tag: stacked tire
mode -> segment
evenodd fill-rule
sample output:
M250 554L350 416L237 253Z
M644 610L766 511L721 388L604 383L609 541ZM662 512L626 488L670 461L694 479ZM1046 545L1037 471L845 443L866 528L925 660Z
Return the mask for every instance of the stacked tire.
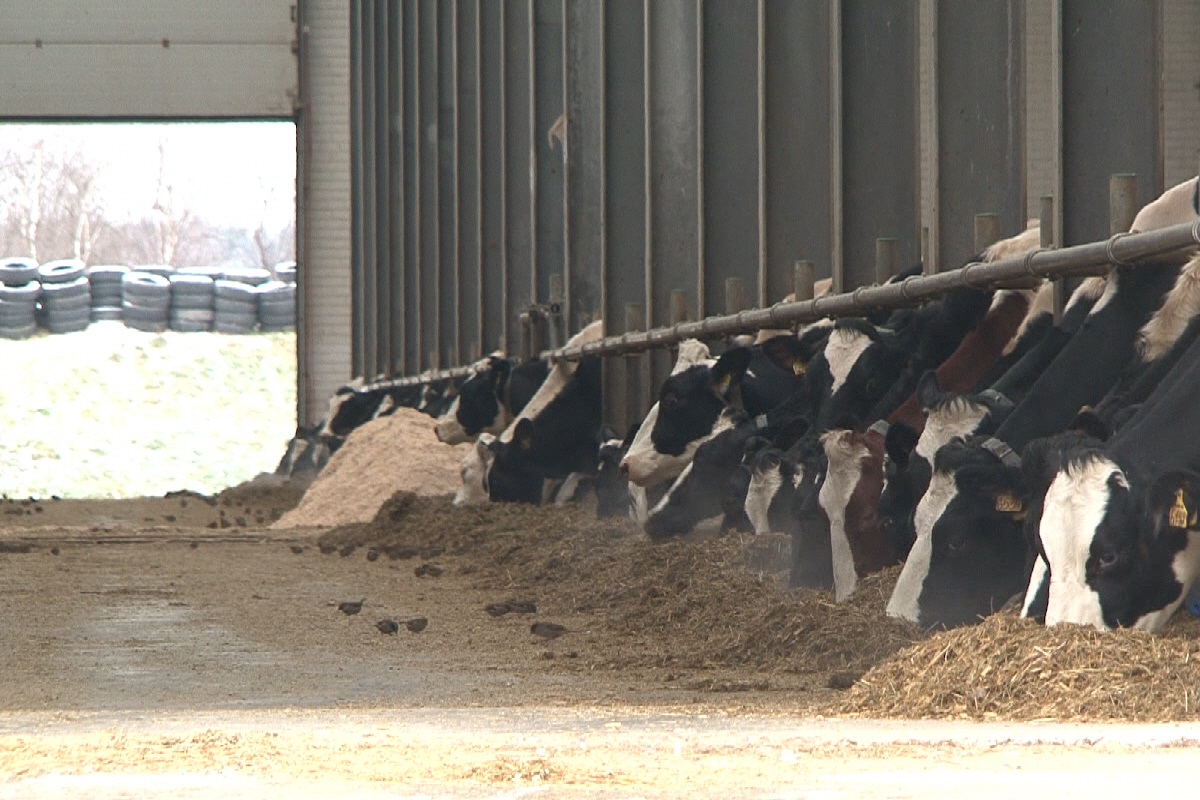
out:
M52 333L67 333L85 330L91 324L91 287L83 262L77 259L62 259L44 263L38 267L38 278L41 283L41 299L42 323Z
M258 292L255 286L236 280L223 278L214 281L214 308L213 331L226 334L242 334L252 332L256 327L258 320Z
M36 313L37 303L41 293L41 286L37 278L38 266L36 260L25 258L7 258L0 261L0 338L12 339L25 338L34 334L37 329Z
M257 287L258 309L258 318L262 332L279 332L295 330L296 306L296 288L294 283L290 284L280 281L270 281Z
M296 284L297 265L295 261L284 261L276 264L273 269L275 279L287 283Z
M123 296L122 279L130 271L128 267L117 265L97 266L88 267L87 273L91 288L91 318L92 322L107 321L123 321L123 311L122 306Z
M204 332L212 330L215 317L215 287L213 278L200 274L176 273L169 278L171 299L169 318L169 326L172 330L182 332Z
M127 327L148 332L161 332L166 330L168 326L169 309L171 304L171 282L166 278L152 273L141 271L131 271L122 277L122 308L124 320Z

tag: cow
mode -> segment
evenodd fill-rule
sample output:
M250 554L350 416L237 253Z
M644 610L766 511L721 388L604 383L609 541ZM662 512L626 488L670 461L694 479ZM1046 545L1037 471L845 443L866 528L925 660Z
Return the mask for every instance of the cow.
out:
M517 364L499 354L494 354L476 365L474 373L463 382L447 411L436 419L435 432L439 440L448 444L458 444L474 440L482 432L500 435L533 396L549 374L550 366L545 360L537 359Z
M495 438L492 434L481 433L463 458L460 469L461 483L452 502L453 506L460 506L482 504L489 500L486 476L491 464L492 456L490 446Z
M297 426L294 436L289 442L285 452L275 470L275 474L285 478L315 476L326 465L331 451L320 435L323 423L310 426Z
M560 362L552 368L548 377L509 427L489 445L491 464L487 471L486 484L489 497L493 501L541 503L546 499L547 481L564 480L572 473L593 474L596 468L596 437L601 425L601 373L599 357L587 356L576 362ZM568 346L578 346L603 337L603 324L599 321L586 327L568 342Z
M419 407L424 400L425 390L419 385L399 386L382 385L372 388L366 387L361 378L339 388L330 399L329 406L320 434L323 439L328 440L346 437L351 431L371 420L395 411L398 407Z
M1200 525L1196 524L1200 494L1200 448L1190 434L1200 423L1200 413L1194 400L1200 381L1200 341L1180 339L1174 365L1107 443L1080 433L1062 434L1032 443L1024 455L1033 495L1041 502L1031 526L1036 557L1022 613L1049 623L1070 622L1103 628L1132 627L1158 631L1182 602L1186 591L1200 575Z

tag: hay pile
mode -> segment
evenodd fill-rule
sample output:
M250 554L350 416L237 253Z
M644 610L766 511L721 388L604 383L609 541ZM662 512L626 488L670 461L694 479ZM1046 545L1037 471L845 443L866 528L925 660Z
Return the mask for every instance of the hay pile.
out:
M1107 632L1068 624L1049 628L1005 614L993 616L977 626L940 633L902 651L865 674L846 696L842 713L915 718L958 717L1021 720L1163 721L1195 720L1200 713L1200 643L1195 636L1197 626L1183 617L1163 636L1128 630Z
M297 506L273 524L273 528L328 526L371 521L385 501L398 491L408 491L423 495L453 494L461 483L460 470L462 460L471 445L448 446L438 441L433 431L433 419L410 408L399 408L393 414L369 422L354 430L307 490Z
M920 637L914 626L885 617L884 606L898 570L865 581L851 603L835 605L829 592L784 590L771 572L750 563L757 542L754 536L697 537L654 543L628 520L597 520L587 507L561 508L500 504L455 508L443 500L400 493L389 500L370 524L339 526L318 540L327 553L368 546L390 557L454 557L451 569L478 577L480 584L540 601L552 600L574 611L595 614L624 635L621 646L606 652L597 667L748 668L795 673L860 672Z

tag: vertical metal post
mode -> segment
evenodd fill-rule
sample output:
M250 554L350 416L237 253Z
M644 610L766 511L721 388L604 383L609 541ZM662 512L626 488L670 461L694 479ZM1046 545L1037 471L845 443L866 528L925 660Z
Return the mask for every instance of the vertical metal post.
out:
M795 301L806 301L814 298L815 290L815 266L811 261L801 260L795 263L793 273L793 293Z
M421 368L432 368L438 352L439 312L440 223L439 123L438 20L436 0L419 0L416 5L418 48L418 91L417 95L420 223L419 267L420 271L420 300L419 351L423 357Z
M1138 175L1129 173L1121 173L1110 176L1109 189L1109 236L1129 231L1138 210Z
M350 30L351 88L350 95L351 153L351 256L351 369L354 375L363 375L367 371L363 354L365 279L364 263L367 237L366 218L366 175L365 154L369 141L364 118L365 70L365 55L363 48L364 2L356 0L351 4Z
M1040 248L1055 248L1056 218L1056 211L1053 195L1043 195L1040 199L1040 218L1039 222ZM1061 321L1066 301L1066 288L1062 278L1053 280L1053 317L1056 324Z
M647 405L645 397L646 384L644 378L642 366L645 362L648 354L631 354L623 358L625 388L624 417L614 424L623 435L635 419L640 419L645 412ZM636 303L627 303L625 309L624 327L626 331L637 331L646 329L644 306Z
M899 272L900 246L899 240L895 238L877 238L875 253L875 283L882 285Z
M374 354L373 374L391 375L394 361L391 349L393 318L392 283L396 261L391 248L392 211L390 181L393 150L390 146L390 65L394 56L388 31L391 25L392 11L400 11L386 3L377 3L375 8L373 61L370 68L374 94L374 107L373 134L375 154L375 222L374 241L376 272L374 285L370 289L375 310L374 326L365 332L366 338L373 342Z
M458 33L457 4L440 1L438 5L436 38L438 73L437 149L438 157L438 260L437 269L438 299L436 339L440 364L457 365L461 363L458 319L462 303L459 282L459 245L460 217L458 143L458 85L460 68L457 45Z
M458 326L457 333L461 353L472 363L478 360L482 345L482 317L483 295L481 217L482 206L481 177L482 158L481 119L481 78L479 0L454 0L457 4L457 47L459 55L457 74L457 116L458 206L457 255L459 302L456 317Z
M745 284L743 280L739 278L727 278L725 282L725 314L735 314L747 308L746 299Z
M556 349L564 344L567 337L563 324L564 294L564 276L562 272L549 275L548 322L548 341L549 347Z
M508 174L505 157L505 135L504 36L505 32L503 6L493 2L481 2L479 6L480 116L480 169L481 199L480 218L482 301L481 312L482 348L485 353L498 349L511 352L509 327L517 321L508 317L507 284L506 205Z
M986 212L974 215L974 244L973 253L978 254L1001 239L1001 215L996 212Z
M550 137L550 132L563 110L563 10L564 0L534 0L531 16L531 63L530 106L532 138L530 145L533 161L533 217L534 233L532 249L534 266L532 291L535 301L542 302L548 297L552 275L561 277L564 268L563 159L559 144Z
M688 294L685 290L673 290L670 295L671 303L671 309L670 324L673 325L691 320L691 306Z
M390 309L391 317L389 328L384 334L387 344L389 374L405 375L407 371L405 363L408 299L405 290L405 278L408 266L406 246L407 230L406 186L404 136L404 44L402 3L397 2L389 4L387 31L388 53L385 75L387 90L387 148L389 152L389 170L387 179L389 212L387 236L390 250L389 282L390 295L385 300Z
M531 64L533 0L512 0L502 3L504 26L502 45L504 52L504 119L505 139L504 156L508 179L505 186L506 286L506 317L514 320L537 299L533 295L535 247L534 173L531 87L532 83Z
M405 374L419 372L421 363L420 331L421 321L421 282L420 265L422 233L421 180L421 141L419 59L419 32L417 3L401 3L402 17L401 34L402 44L403 104L403 165L404 169L403 204L404 230L403 257L404 269L401 283L405 301L403 368Z

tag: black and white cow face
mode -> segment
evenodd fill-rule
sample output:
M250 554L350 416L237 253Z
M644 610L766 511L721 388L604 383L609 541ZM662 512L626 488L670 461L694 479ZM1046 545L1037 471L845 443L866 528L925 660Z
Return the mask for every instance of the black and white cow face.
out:
M750 348L736 347L727 351L711 366L701 364L690 367L669 377L661 388L658 401L658 414L651 432L651 441L656 451L672 456L679 456L713 435L718 418L729 405L731 395L744 375L752 356Z
M915 513L916 539L888 604L887 614L911 620L925 628L968 625L997 610L1025 587L1027 547L1023 529L1026 505L1019 466L1003 464L999 456L976 439L969 442L955 441L942 447L935 456L935 471Z
M860 319L843 319L836 323L822 351L813 361L806 372L809 394L818 409L816 413L816 431L821 432L836 427L853 427L860 422L871 422L866 417L887 392L902 370L906 355L896 346L894 334Z
M744 414L731 409L719 415L705 441L696 448L695 456L678 477L667 493L651 511L643 527L649 536L656 539L685 534L693 529L697 523L723 513L723 497L733 470L739 463L746 440L753 431L738 428L737 423L744 421Z
M458 444L473 440L481 433L485 432L497 435L503 431L508 422L501 399L512 367L510 360L492 356L472 375L463 383L447 411L436 420L435 432L440 442L451 444Z
M1196 525L1200 499L1200 474L1173 471L1162 475L1139 491L1122 468L1098 447L1070 454L1046 491L1036 535L1040 561L1027 589L1024 613L1028 616L1043 616L1047 625L1066 622L1104 629L1131 627L1152 631L1160 630L1182 602L1186 592L1200 573L1200 526Z
M785 451L773 447L758 451L745 460L750 477L744 506L745 512L756 534L789 531L792 527L792 511L795 495L804 478L804 465L789 456Z
M529 419L522 419L517 422L510 441L495 440L489 447L491 454L491 463L487 473L486 484L491 501L539 504L543 501L543 492L546 475L530 455L536 446L534 425Z
M340 387L330 401L326 422L320 433L323 438L344 437L352 431L375 417L387 396L383 389L364 390L351 385ZM422 390L418 387L411 387L407 392L414 395Z
M594 483L597 499L596 513L598 518L624 516L629 513L631 501L628 482L619 474L619 464L636 433L638 426L635 425L624 440L618 438L616 431L609 426L602 427L598 437L598 461L596 478Z

